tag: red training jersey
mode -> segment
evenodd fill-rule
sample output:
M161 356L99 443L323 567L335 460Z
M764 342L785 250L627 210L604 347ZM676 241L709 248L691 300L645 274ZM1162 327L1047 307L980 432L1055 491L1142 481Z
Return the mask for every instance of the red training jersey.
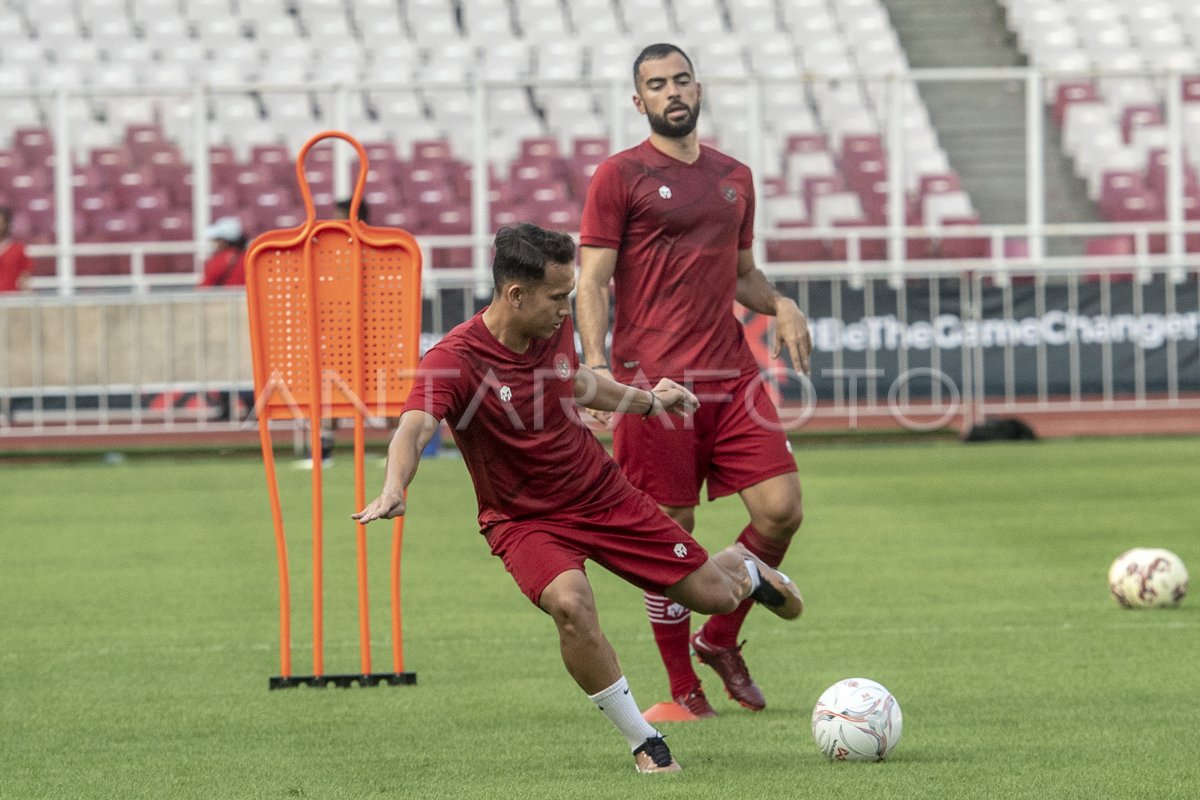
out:
M217 251L205 263L203 277L200 285L204 287L227 286L240 286L245 284L245 251L231 247Z
M21 277L32 271L34 265L21 243L11 239L6 243L0 243L0 292L11 292L18 291Z
M635 491L594 435L578 421L573 384L578 364L572 323L569 317L550 339L533 339L526 353L515 353L499 342L486 327L480 313L456 327L426 353L403 411L420 410L449 422L474 483L482 529L503 521L567 515L582 516L617 504Z
M708 370L741 373L757 368L733 309L736 294L738 252L752 246L755 205L750 168L714 149L702 146L699 159L690 165L662 153L648 141L610 157L598 167L591 180L581 222L581 245L617 249L612 364L614 377L627 383L639 369L653 382L662 376L682 380L688 371Z

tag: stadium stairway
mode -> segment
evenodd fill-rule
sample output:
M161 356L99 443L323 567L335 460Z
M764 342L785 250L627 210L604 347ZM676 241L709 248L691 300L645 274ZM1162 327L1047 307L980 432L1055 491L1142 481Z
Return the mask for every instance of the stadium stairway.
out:
M1026 205L1025 189L1024 92L1021 83L1008 81L993 83L994 91L980 93L979 84L921 82L920 89L941 143L954 170L958 173L985 224L1018 224L1024 222ZM1004 9L994 0L883 0L912 68L992 67L1023 66L1027 63L1005 24ZM1047 113L1044 145L1046 217L1053 222L1100 222L1097 208L1088 198L1085 182L1076 177L1061 143L1061 133ZM1083 241L1049 240L1049 253L1083 252Z

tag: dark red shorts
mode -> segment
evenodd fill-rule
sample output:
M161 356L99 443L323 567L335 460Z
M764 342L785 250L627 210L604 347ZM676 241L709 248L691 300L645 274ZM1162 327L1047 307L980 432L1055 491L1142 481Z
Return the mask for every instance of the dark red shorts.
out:
M492 552L500 558L524 594L536 605L547 585L565 571L584 568L584 560L590 559L641 589L661 593L703 565L709 556L704 548L659 508L655 501L640 491L635 491L614 507L585 516L557 515L549 518L498 523L484 533Z
M701 487L706 483L709 500L729 495L776 476L797 471L796 463L773 401L755 373L723 381L697 383L693 388L702 405L689 419L666 415L648 419L633 414L620 417L614 432L614 454L628 480L664 506L693 507L699 504Z

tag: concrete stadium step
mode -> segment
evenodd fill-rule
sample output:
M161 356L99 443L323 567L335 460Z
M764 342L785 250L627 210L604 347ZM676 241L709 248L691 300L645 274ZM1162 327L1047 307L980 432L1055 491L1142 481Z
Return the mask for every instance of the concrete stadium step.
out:
M942 81L918 84L940 142L985 223L1011 224L1024 222L1026 213L1025 166L1025 87L1022 81L997 81L984 84ZM932 68L1025 66L1026 62L1005 22L1004 10L996 0L882 0L913 68ZM1097 210L1087 197L1085 185L1075 175L1061 145L1060 133L1048 119L1043 148L1045 163L1047 217L1054 222L1097 221ZM1073 249L1078 243L1064 243ZM1047 248L1054 253L1059 245Z

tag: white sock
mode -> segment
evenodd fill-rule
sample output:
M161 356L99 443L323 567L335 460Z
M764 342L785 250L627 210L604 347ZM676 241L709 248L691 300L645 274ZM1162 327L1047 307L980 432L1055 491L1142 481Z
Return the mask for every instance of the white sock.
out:
M661 733L647 723L642 716L630 691L625 677L621 676L614 684L598 693L589 697L622 734L626 739L632 751L639 747L649 738L661 736Z
M760 588L762 584L762 577L756 562L751 559L744 559L744 563L751 580L751 589L750 594L752 594Z

